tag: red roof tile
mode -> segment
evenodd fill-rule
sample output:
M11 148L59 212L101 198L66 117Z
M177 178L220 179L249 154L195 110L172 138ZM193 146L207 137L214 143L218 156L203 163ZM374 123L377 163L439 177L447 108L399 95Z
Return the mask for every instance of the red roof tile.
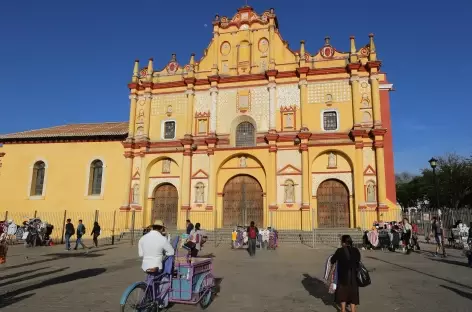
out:
M73 124L64 125L34 130L30 130L21 132L3 135L0 135L0 141L9 141L17 139L19 140L24 139L41 139L64 138L73 138L115 136L125 136L128 132L128 122L107 122L105 123L95 123Z

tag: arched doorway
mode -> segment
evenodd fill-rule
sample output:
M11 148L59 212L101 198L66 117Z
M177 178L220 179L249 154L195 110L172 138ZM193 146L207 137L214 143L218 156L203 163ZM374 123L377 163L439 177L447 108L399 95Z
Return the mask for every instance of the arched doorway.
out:
M255 178L247 175L237 175L229 180L224 187L223 196L223 227L231 227L237 225L248 225L251 221L255 222L257 226L262 227L263 223L263 191L261 186Z
M177 228L178 198L178 192L175 186L171 184L162 184L155 188L154 195L154 199L151 216L151 224L157 219L162 220L167 227L172 228Z
M347 188L343 183L337 180L326 180L319 185L317 192L317 204L318 226L320 228L347 228L350 226L349 195Z

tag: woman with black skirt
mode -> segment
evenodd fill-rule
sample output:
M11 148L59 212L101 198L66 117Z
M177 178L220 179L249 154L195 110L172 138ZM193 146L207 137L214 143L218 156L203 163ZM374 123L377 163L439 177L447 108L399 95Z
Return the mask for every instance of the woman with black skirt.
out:
M341 312L346 312L346 305L349 304L351 308L351 312L356 312L356 305L359 305L359 289L356 277L357 270L361 257L359 250L353 246L352 238L348 235L343 235L341 239L342 247L337 249L331 260L332 265L333 264L337 263L337 276L338 274L337 286L335 292L335 302L341 305Z
M94 222L94 224L91 235L93 235L93 240L95 247L98 247L98 236L100 236L101 230L101 229L98 222Z

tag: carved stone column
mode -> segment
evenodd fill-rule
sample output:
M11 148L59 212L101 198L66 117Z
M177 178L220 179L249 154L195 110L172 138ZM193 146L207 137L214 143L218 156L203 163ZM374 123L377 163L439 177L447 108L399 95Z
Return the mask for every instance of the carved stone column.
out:
M130 100L130 106L129 123L128 138L133 138L134 136L135 130L136 114L137 98L138 98L136 94L130 94L129 98Z
M276 131L276 83L271 81L268 85L269 93L269 131Z

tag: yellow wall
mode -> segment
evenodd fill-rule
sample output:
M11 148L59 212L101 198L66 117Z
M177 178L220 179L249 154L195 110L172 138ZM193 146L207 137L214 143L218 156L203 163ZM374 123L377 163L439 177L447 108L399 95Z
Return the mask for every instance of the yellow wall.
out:
M0 206L2 210L41 211L61 211L66 210L87 213L97 210L110 212L120 208L123 198L123 186L128 176L125 170L125 159L123 155L123 148L120 142L89 142L87 143L59 143L37 144L5 144L0 150L6 154L2 160L3 165L1 169L0 184L1 195L0 200ZM102 196L88 196L88 176L90 169L90 163L95 159L101 159L105 166L102 184ZM47 164L44 188L44 196L36 199L30 196L30 187L33 164L40 159Z

